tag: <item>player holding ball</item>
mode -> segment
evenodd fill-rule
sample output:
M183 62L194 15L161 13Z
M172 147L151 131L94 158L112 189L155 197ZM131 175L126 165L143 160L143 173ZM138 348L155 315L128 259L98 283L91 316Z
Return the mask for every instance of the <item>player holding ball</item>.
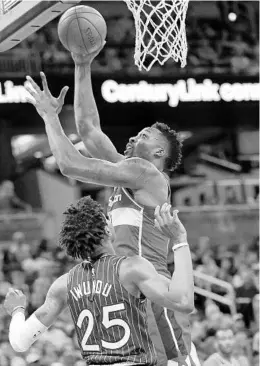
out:
M114 246L117 255L131 256L138 255L142 256L152 263L161 275L170 278L167 266L168 247L177 243L169 243L169 239L155 226L153 214L155 207L170 201L170 189L168 172L176 169L181 160L181 152L182 144L178 134L163 123L157 123L144 129L136 136L130 139L124 155L119 154L111 141L101 130L99 116L92 89L91 78L91 64L105 44L106 29L101 19L92 8L80 6L69 10L61 17L58 30L61 41L65 47L71 51L75 64L75 99L74 103L76 124L80 136L87 149L93 158L91 159L82 156L66 137L60 123L58 116L64 101L65 91L58 100L50 95L55 115L45 116L46 129L52 151L63 175L85 182L114 187L114 192L109 203L109 213L116 235ZM174 311L152 304L148 318L151 337L155 345L158 356L158 366L165 366L170 359L169 364L178 366L185 365L200 365L195 349L191 342L189 319L189 313L193 308L193 303L180 304L179 310ZM28 78L35 92L28 90L36 101L32 101L41 116L42 109L47 108L42 101L40 93L49 92L45 77L42 75L45 91L42 92L32 79ZM193 281L191 281L191 290L193 290Z

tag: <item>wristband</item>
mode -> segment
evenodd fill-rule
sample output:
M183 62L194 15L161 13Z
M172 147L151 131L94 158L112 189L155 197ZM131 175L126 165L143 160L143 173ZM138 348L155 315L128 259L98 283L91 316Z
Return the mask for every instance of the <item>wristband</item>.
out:
M172 251L174 252L178 249L185 246L189 246L190 245L186 242L181 242L183 243L179 243L175 245L172 247Z
M25 307L21 305L19 306L17 306L12 310L11 315L12 316L14 312L15 311L20 308L24 310L25 310Z

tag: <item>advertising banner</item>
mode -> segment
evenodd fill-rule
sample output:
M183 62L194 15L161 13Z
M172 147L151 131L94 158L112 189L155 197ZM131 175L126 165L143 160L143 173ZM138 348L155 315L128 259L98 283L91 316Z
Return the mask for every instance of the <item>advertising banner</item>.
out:
M102 121L106 125L149 125L157 120L175 124L180 124L185 128L212 126L230 127L247 123L258 126L258 105L260 97L260 85L258 79L251 77L232 77L228 80L221 76L212 78L202 77L191 77L187 79L155 78L144 79L142 74L142 79L122 78L115 79L100 77L93 78L93 85L94 93ZM0 101L1 115L5 118L11 118L15 121L23 116L23 123L39 123L39 119L32 107L25 102L27 93L25 89L26 79L0 79ZM70 89L66 98L66 104L72 105L74 93L74 79L70 76L47 75L51 92L57 96L63 86L68 85Z
M152 83L142 80L137 83L121 83L112 79L106 80L102 83L101 90L102 99L109 103L166 103L172 108L176 107L181 103L194 102L198 103L209 102L242 102L259 101L260 95L260 84L249 82L237 82L233 83L227 82L220 83L214 82L210 79L205 79L198 83L193 77L187 80L179 80L172 82Z
M98 78L93 81L98 84L100 88L100 95L105 103L165 103L172 107L176 107L180 103L195 102L199 103L208 102L252 102L260 100L260 83L256 81L239 78L228 80L214 80L207 78L196 80L195 78L168 80L163 79L150 81L150 79L144 80L143 79L133 82L131 80L101 79ZM26 103L26 97L27 93L25 87L27 81L20 79L8 80L0 81L0 104L13 103ZM51 83L55 80L58 85L62 87L62 80L59 76L51 79ZM73 80L70 80L69 86L73 87Z

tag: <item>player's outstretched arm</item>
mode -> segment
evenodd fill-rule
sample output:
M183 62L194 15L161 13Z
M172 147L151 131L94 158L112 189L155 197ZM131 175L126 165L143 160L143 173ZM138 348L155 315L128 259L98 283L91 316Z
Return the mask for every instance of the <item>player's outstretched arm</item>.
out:
M27 98L27 101L34 105L38 112L44 120L49 143L53 154L56 160L62 174L64 175L84 182L108 186L121 186L134 189L139 189L148 186L150 179L154 179L154 183L156 178L161 181L161 176L153 164L143 159L137 158L125 159L117 163L112 163L107 161L91 158L87 158L80 154L67 137L64 132L59 119L54 101L55 98L50 93L44 73L41 73L43 87L43 91L30 77L28 80L32 87L26 86L26 90L31 94L32 98Z
M128 268L123 278L127 277L146 298L155 303L169 309L184 313L189 313L193 311L194 307L192 297L193 297L189 289L185 288L183 281L186 278L181 278L180 271L176 269L171 280L157 273L153 265L143 257L132 257L127 259L128 263ZM182 258L175 258L176 262L183 259L184 256L188 256L188 252L187 248L181 248L178 253L182 252Z
M59 315L67 306L67 274L58 278L51 286L46 296L44 304L38 309L26 320L25 319L26 296L19 290L9 289L4 304L7 311L12 317L9 329L9 340L12 347L16 352L26 352L32 344L52 325Z
M169 204L164 204L161 208L157 207L155 214L156 225L171 239L173 243L175 269L171 280L157 273L154 267L149 261L139 256L126 259L124 267L123 281L130 281L142 293L150 300L164 307L181 312L189 313L193 311L194 305L194 294L193 273L191 256L187 240L186 230L180 221L177 215L177 211L171 214Z
M85 146L91 155L92 157L109 161L115 163L125 158L124 156L118 153L115 147L107 135L104 134L100 126L100 119L93 93L91 78L91 64L94 58L97 56L101 49L89 55L80 55L72 54L72 57L75 63L75 84L74 107L75 119L78 132Z

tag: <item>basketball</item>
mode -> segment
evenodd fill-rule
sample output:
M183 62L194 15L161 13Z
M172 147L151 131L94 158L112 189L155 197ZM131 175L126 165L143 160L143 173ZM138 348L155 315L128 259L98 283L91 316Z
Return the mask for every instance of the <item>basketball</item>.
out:
M95 9L89 6L79 5L71 8L64 13L60 19L58 25L58 32L59 38L64 47L72 53L81 54L91 54L101 47L106 38L107 30L106 22L101 14Z

